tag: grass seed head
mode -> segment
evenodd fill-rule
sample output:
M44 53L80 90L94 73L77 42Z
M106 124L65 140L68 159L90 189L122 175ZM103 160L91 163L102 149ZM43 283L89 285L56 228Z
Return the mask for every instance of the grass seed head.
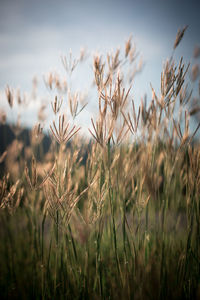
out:
M179 29L177 34L176 37L174 44L174 48L173 46L174 50L179 44L183 37L185 32L188 27L189 26L184 26L183 29Z

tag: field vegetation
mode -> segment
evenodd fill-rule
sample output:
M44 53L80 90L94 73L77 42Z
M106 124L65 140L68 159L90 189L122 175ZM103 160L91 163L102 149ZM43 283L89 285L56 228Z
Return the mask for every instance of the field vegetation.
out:
M67 80L63 81L57 75L50 73L45 79L46 87L58 94L49 102L54 116L48 129L51 142L47 152L42 147L45 134L42 128L42 106L39 115L39 123L31 130L29 146L20 139L20 124L10 125L15 137L0 158L1 167L0 192L0 299L200 299L200 148L198 140L198 132L200 125L200 83L198 98L195 99L186 82L190 71L192 81L198 82L198 66L185 65L182 57L177 63L174 58L174 53L185 32L186 27L178 31L171 57L165 62L161 76L161 84L159 92L155 90L152 82L152 98L148 100L144 97L140 104L133 99L132 93L135 76L141 69L141 63L137 63L137 52L131 38L126 43L124 48L106 56L94 55L93 60L94 80L98 110L97 116L91 119L90 138L82 138L81 129L75 122L87 107L80 94L71 91L68 80L85 57L82 51L78 59L73 59L72 54L62 58ZM11 110L15 100L23 107L23 101L8 85L5 91ZM67 118L65 112L68 108L72 118ZM2 113L1 122L5 121L6 115ZM196 48L195 57L200 52Z

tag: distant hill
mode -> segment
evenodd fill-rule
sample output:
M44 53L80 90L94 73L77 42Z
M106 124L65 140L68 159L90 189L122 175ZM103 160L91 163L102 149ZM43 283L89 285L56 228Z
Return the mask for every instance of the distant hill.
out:
M0 156L4 153L16 138L15 134L11 128L12 127L7 124L3 125L0 125ZM26 146L30 146L31 129L25 128L21 130L20 129L20 134L18 134L17 138L19 141L23 141L24 146L22 151L20 155L24 158L24 149ZM50 137L47 135L45 133L41 143L42 153L42 155L44 155L49 151L52 141ZM80 149L80 151L79 155L83 156L82 157L82 161L81 164L85 164L87 160L88 152L88 151L91 147L91 141L92 143L91 139L89 143L87 146L83 143ZM4 173L5 169L5 165L3 161L0 165L0 178ZM70 140L67 144L67 148L70 148L72 145ZM41 159L40 154L37 158L38 161L42 160Z
M9 125L5 124L6 125L0 125L0 155L6 150L9 145L13 142L16 137L11 128ZM30 129L25 128L23 129L22 129L20 134L19 134L17 138L25 144L25 146L29 146L30 145L30 141L31 131ZM44 154L47 153L51 144L51 138L46 135L44 135L44 137L42 141L42 145L44 153Z

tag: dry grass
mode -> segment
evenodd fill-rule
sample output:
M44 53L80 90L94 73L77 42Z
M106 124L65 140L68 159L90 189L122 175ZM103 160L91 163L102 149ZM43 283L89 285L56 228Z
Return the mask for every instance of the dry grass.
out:
M182 57L177 65L172 56L165 64L161 76L161 88L159 92L152 87L152 100L142 99L138 107L131 97L134 76L142 68L136 64L137 53L131 38L126 42L123 54L120 50L105 56L94 55L93 66L98 102L98 117L91 119L91 140L84 142L80 135L81 129L72 123L87 105L78 93L73 93L67 81L52 73L45 79L46 87L59 93L50 104L55 118L49 129L52 141L48 153L44 153L40 146L44 137L40 118L38 125L33 128L29 146L19 140L20 124L11 128L17 138L0 157L0 163L4 165L4 175L0 181L0 269L0 286L2 299L158 299L198 299L200 294L200 149L196 138L200 127L199 102L194 100L185 83L189 67L185 66ZM63 56L62 61L69 79L86 54L82 51L79 58L73 60L71 51L68 59ZM61 92L67 95L71 119L66 123L66 116L63 112L64 103ZM16 97L8 86L6 92L8 103L12 109ZM174 51L183 37L186 26L177 35L174 45ZM197 81L199 75L197 68L192 67L192 80ZM134 72L123 73L123 67L128 64ZM195 123L190 122L193 117Z

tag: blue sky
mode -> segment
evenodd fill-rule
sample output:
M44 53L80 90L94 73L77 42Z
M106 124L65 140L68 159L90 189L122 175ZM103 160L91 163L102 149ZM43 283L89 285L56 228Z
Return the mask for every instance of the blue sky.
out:
M138 75L133 90L135 100L140 102L140 97L150 92L150 82L159 89L160 78L163 62L171 54L177 30L185 25L189 25L182 43L178 47L176 57L183 56L186 62L191 59L195 45L200 45L200 37L199 33L200 23L200 1L170 0L109 0L94 1L90 0L60 0L56 1L48 0L37 0L33 1L25 0L0 0L0 98L0 107L4 107L9 112L8 108L4 103L4 89L7 84L14 88L18 87L24 92L30 90L33 76L37 76L40 86L40 93L44 93L43 75L52 70L61 70L62 66L60 58L60 54L67 55L71 47L73 53L77 55L81 47L86 47L89 53L102 52L122 46L131 34L145 63L142 73ZM90 77L88 69L82 69L78 80L83 82ZM33 113L34 107L26 111L26 120L30 122L34 121ZM92 116L87 108L87 117Z

